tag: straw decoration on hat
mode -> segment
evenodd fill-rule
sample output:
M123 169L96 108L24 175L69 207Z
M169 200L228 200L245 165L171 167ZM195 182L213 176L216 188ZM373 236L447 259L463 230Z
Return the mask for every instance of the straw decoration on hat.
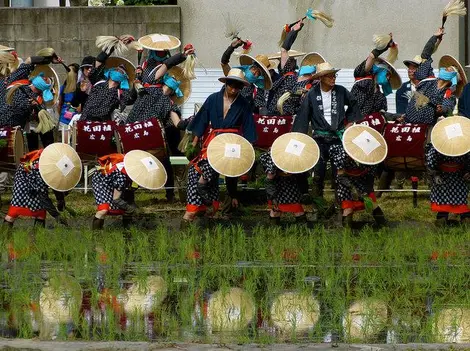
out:
M391 75L389 80L391 85L392 89L396 90L400 88L402 84L402 80L401 77L393 65L389 62L379 57L379 58L375 59L377 60L379 64L382 64L386 66Z
M41 290L39 301L39 305L43 321L50 323L67 323L78 317L82 300L82 290L80 284L75 278L62 274L49 280L48 285Z
M59 98L60 94L60 84L59 77L55 70L51 66L47 65L35 65L35 68L31 74L29 75L30 79L34 78L42 73L51 80L52 86L53 100L47 103L45 103L46 107L50 107L54 106L57 102ZM37 56L42 56L41 54Z
M434 325L434 332L439 342L444 343L470 343L470 309L466 308L446 308L436 313L436 319Z
M398 56L398 44L395 42L390 43L393 39L391 34L377 35L376 33L373 37L373 41L376 49L381 50L383 50L389 46L387 59L386 60L392 64L397 60Z
M75 150L70 145L62 143L53 143L43 150L39 159L39 168L40 174L46 184L54 190L63 192L73 189L78 183L81 177L82 165L80 158Z
M120 298L123 303L124 312L131 314L147 314L151 312L163 302L167 295L168 289L165 280L159 276L148 276L145 282L135 282Z
M128 79L129 85L131 88L133 84L135 79L135 69L136 69L132 62L125 58L116 56L106 58L105 67L109 69L113 68L117 68L120 66L124 66Z
M460 156L470 152L470 119L460 116L451 116L439 121L434 127L431 132L431 143L438 152L444 155L452 157Z
M230 177L237 177L246 173L253 165L255 158L255 153L252 145L245 139L241 136L231 133L225 133L217 136L210 142L207 151L208 161L212 168L222 175Z
M461 0L451 0L446 6L443 11L442 19L442 23L441 27L444 28L447 18L452 15L457 16L464 16L467 14L467 10L465 6L465 3Z
M181 46L181 41L177 37L165 34L157 33L149 34L139 38L138 42L145 48L149 50L158 51L166 51L173 50Z
M444 68L452 67L457 73L458 75L458 82L455 90L455 94L458 98L462 94L463 88L467 83L468 82L466 73L459 61L452 56L450 55L443 55L439 61L439 68L443 67Z
M172 67L167 73L169 76L173 77L176 81L180 82L179 88L184 96L179 97L175 94L171 95L171 99L176 105L180 106L184 104L189 98L191 94L191 80L186 77L183 71L183 69L177 66Z
M134 37L128 34L118 36L97 36L96 38L95 45L101 50L109 54L111 53L113 49L117 56L121 56L127 53L129 49L133 49L137 51L141 50L141 46L135 41Z
M313 296L292 292L287 292L276 297L273 302L270 310L272 323L283 332L291 332L295 330L295 332L300 333L306 332L313 329L320 317L320 304Z
M165 169L161 162L153 155L143 150L134 150L125 154L124 161L124 165L127 173L130 178L141 187L151 190L157 190L164 186L168 177Z
M271 76L269 70L277 68L274 65L274 68L266 55L257 55L255 58L249 55L243 54L239 57L240 65L245 66L250 66L254 64L259 67L263 76L264 80L264 89L267 90L271 89L272 85L272 81Z
M245 291L239 288L230 288L228 291L224 290L220 290L211 295L207 304L207 323L210 330L214 332L222 332L237 331L245 328L255 317L255 305L253 297Z
M380 163L386 158L388 150L387 144L383 136L373 128L361 124L357 125L354 125L346 129L343 135L343 146L345 151L352 159L361 164L368 165L375 165Z
M284 172L294 174L302 173L311 169L315 166L319 159L320 155L320 151L318 145L315 140L306 134L291 132L278 137L274 142L271 148L270 154L275 165Z
M380 300L370 299L355 301L347 311L343 319L343 326L347 339L351 341L363 342L378 335L386 326L387 320L387 307L386 303Z

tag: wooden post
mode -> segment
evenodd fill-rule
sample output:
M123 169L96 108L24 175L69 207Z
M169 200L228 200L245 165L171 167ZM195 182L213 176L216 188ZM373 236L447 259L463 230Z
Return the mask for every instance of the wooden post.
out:
M4 2L4 7L10 7L10 1L8 0L3 0Z

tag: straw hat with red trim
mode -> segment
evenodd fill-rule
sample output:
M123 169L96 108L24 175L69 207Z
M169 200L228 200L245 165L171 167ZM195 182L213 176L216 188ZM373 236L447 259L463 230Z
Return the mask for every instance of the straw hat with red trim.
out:
M431 133L431 143L438 152L444 155L452 157L460 156L470 152L470 119L460 116L452 116L443 119L434 126Z
M388 151L388 146L383 136L374 129L368 126L357 124L359 125L354 125L346 129L343 135L343 141L342 141L345 152L354 160L361 164L368 165L375 165L380 163L386 158Z

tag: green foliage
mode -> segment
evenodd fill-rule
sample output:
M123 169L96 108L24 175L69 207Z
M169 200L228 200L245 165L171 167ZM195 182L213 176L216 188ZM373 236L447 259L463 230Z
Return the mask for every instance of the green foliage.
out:
M125 5L129 6L144 5L169 5L174 3L176 1L166 0L124 0Z

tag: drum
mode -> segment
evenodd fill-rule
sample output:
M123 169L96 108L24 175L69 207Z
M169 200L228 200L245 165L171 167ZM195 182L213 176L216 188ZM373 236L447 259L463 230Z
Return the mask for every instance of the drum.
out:
M133 150L143 150L148 152L158 158L162 158L166 156L166 143L164 131L159 120L153 118L142 122L136 122L124 125L116 126L116 134L117 148L119 153L126 153Z
M371 114L366 116L365 116L363 120L356 122L356 124L360 124L368 126L374 129L380 133L384 133L383 132L384 129L387 124L387 122L384 116L379 112L375 112Z
M25 146L23 134L21 128L17 127L12 128L8 127L2 127L0 130L0 168L5 169L16 169L19 163L21 158L25 153Z
M293 116L270 116L256 115L255 113L254 117L257 135L258 139L254 145L256 147L267 150L271 147L273 143L278 137L291 131L292 125L294 120Z
M346 342L369 342L377 340L382 332L386 330L388 314L387 305L384 301L378 299L368 298L353 302L346 312L343 318L343 326Z
M74 124L72 135L72 146L80 156L82 160L94 160L98 157L110 154L116 153L117 149L115 144L113 141L114 132L116 127L114 122L101 122L79 121Z
M441 310L434 316L433 331L437 340L436 341L440 343L463 343L468 344L470 341L470 309L463 307L451 307L449 308L445 308Z
M388 146L388 153L384 163L387 169L399 171L425 171L425 147L428 142L430 135L430 130L429 125L423 124L402 124L388 123L385 127L383 134Z

